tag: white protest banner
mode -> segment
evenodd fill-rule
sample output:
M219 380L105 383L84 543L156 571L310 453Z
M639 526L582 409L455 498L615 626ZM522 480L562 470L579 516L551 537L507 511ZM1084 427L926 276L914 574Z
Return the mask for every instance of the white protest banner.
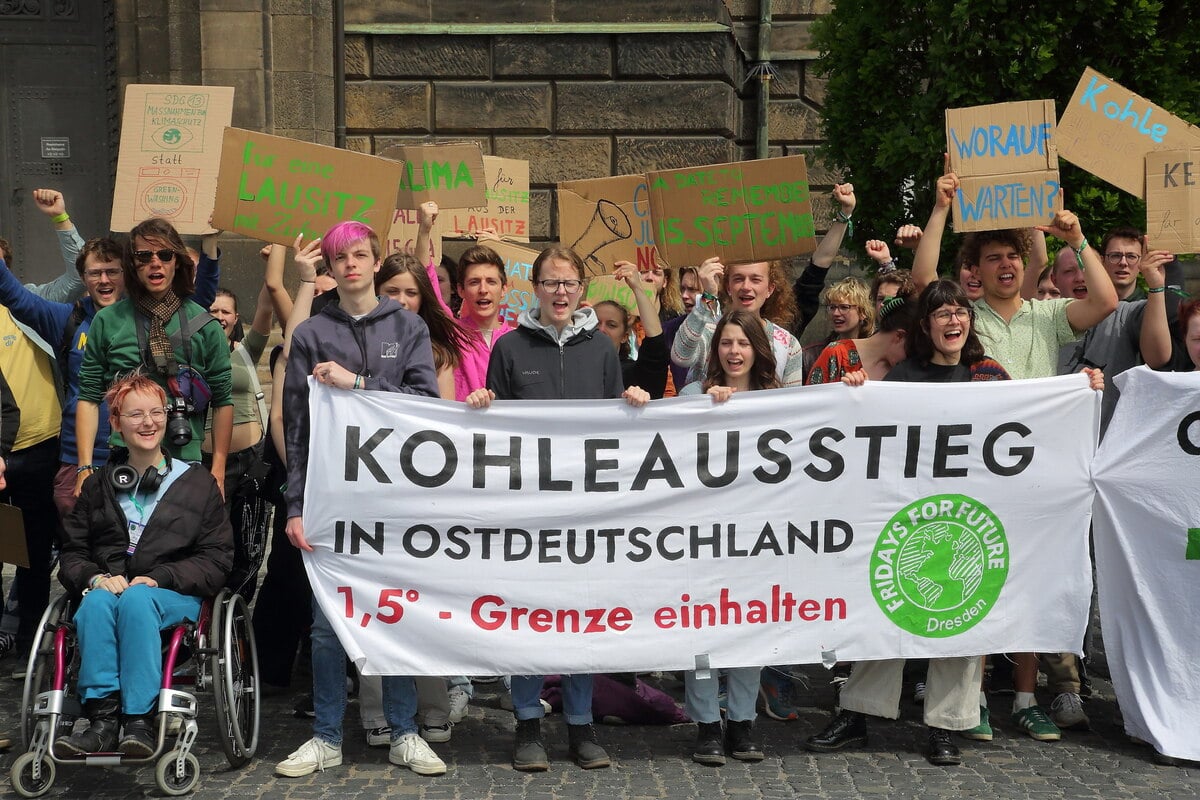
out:
M1054 142L1055 113L1052 99L1004 103L946 110L946 138L951 170L961 179L954 203L954 228L959 232L1020 228L1036 224L1048 224L1063 206L1059 179L1057 151Z
M1161 754L1189 760L1200 760L1200 741L1195 734L1195 721L1200 713L1200 640L1194 634L1195 621L1200 617L1200 595L1195 590L1200 574L1200 390L1200 372L1163 374L1141 366L1114 377L1122 394L1092 468L1097 491L1094 533L1100 605L1108 665L1127 732L1153 745Z
M658 401L639 411L619 401L507 402L477 412L458 404L392 393L332 390L309 381L313 419L303 524L314 553L304 556L314 592L351 657L369 674L507 674L692 668L706 654L712 667L1080 649L1091 589L1087 536L1093 494L1089 474L1100 401L1081 374L1058 378L979 385L870 384L856 389L837 385L745 393L720 406L706 396Z

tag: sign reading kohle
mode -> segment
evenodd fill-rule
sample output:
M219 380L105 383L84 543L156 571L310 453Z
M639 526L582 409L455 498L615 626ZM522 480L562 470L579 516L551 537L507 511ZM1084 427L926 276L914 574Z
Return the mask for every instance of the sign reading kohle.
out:
M350 219L373 227L381 241L387 241L393 218L396 191L403 174L403 164L396 161L231 127L225 130L213 223L218 228L272 243L291 245L299 233L307 240L322 236L333 224Z
M126 87L124 112L110 226L112 231L129 231L135 225L152 216L166 218L182 234L202 234L212 230L208 223L216 193L222 148L222 131L232 121L234 88L218 86L136 85Z
M444 209L439 221L446 220L446 237L475 239L480 230L491 228L502 238L525 242L529 241L530 174L528 161L483 155L483 166L485 177L485 204L461 209Z
M640 271L656 266L657 256L646 175L627 175L604 178L562 182L557 185L558 228L561 241L576 250L583 259L589 276L609 275L613 263L621 259L636 264Z
M1146 180L1147 236L1153 247L1166 249L1176 253L1200 253L1200 147L1191 150L1169 151L1157 151L1146 156Z
M1118 84L1089 67L1084 72L1058 124L1058 149L1061 157L1117 187L1138 197L1145 198L1146 185L1144 168L1146 154L1162 150L1181 150L1200 147L1200 130L1153 103Z
M815 228L804 156L784 157L647 173L654 240L660 257L670 266L698 265L708 258L716 255L725 263L772 260L812 252L815 248Z
M482 151L477 141L426 145L396 145L380 153L380 157L401 162L404 166L395 203L397 209L417 209L423 202L434 201L442 208L466 208L484 205L485 199L485 177Z
M1055 113L1053 100L1036 100L946 110L946 136L951 170L961 179L953 206L956 232L1022 228L1037 224L1048 224L1063 206L1058 167L1058 154L1054 143Z

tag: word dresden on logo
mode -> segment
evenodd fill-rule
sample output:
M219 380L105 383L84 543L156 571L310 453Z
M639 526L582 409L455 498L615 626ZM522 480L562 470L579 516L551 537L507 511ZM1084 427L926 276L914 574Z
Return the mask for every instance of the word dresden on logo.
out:
M961 634L981 621L995 604L1006 581L1009 564L1008 544L1001 521L986 506L964 495L948 494L927 497L909 504L893 516L880 534L869 563L872 592L881 610L897 626L913 634L935 639Z

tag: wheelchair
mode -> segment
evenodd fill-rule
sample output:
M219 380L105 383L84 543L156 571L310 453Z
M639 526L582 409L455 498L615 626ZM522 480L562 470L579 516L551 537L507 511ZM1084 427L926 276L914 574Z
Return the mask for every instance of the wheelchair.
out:
M57 765L132 766L155 763L155 784L165 795L176 796L192 792L199 779L199 761L191 751L197 735L197 693L211 690L222 750L233 768L245 765L254 755L258 746L260 707L258 664L250 613L242 594L225 589L214 599L204 601L196 622L187 621L163 630L163 677L156 708L157 733L155 753L145 758L127 757L118 751L61 757L52 752L55 738L70 731L84 711L75 691L79 665L79 647L72 619L76 603L66 595L58 597L45 611L28 662L20 715L22 741L27 751L16 758L9 773L14 790L22 797L40 797L54 785Z

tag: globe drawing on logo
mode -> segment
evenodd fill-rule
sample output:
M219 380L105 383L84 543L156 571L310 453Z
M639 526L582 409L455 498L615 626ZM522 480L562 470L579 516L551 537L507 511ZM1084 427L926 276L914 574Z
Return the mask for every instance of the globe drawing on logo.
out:
M871 589L882 611L901 628L917 635L940 638L962 633L980 622L994 605L1007 577L1009 558L1007 540L1001 522L986 506L964 495L936 495L913 502L892 516L880 535L871 558Z
M153 131L150 138L155 145L164 149L177 150L191 144L195 138L195 134L186 128L173 125L166 125Z
M167 144L176 144L180 142L182 138L182 135L179 130L174 128L163 131L162 138L163 142Z

